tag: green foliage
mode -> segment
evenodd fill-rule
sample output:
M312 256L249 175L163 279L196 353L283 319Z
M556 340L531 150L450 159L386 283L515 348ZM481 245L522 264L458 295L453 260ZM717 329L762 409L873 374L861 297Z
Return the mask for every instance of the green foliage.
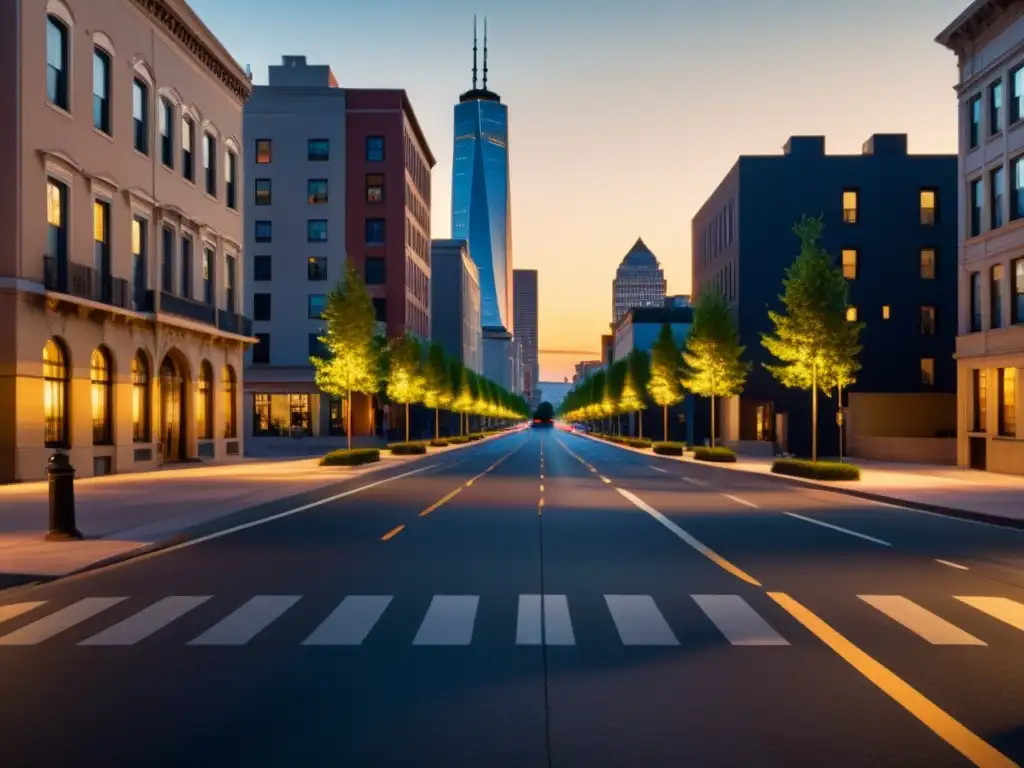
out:
M652 447L653 443L650 439L644 438L638 438L628 437L623 439L623 443L629 447L645 449Z
M472 433L467 435L468 441L476 441L481 440L486 436L482 433Z
M454 436L447 438L447 442L451 445L459 445L468 443L470 440L468 436Z
M423 372L424 376L423 399L424 405L429 408L447 408L453 399L452 386L449 370L443 347L435 342L430 345L427 360Z
M428 443L432 447L446 447L450 444L450 440L446 439L433 439Z
M361 448L363 449L345 449L332 451L324 456L319 462L320 466L352 466L378 462L380 459L380 451L376 449Z
M310 358L315 370L316 384L323 392L345 398L352 392L371 394L377 391L377 369L378 352L375 340L375 314L364 285L353 265L349 263L343 281L329 293L323 317L326 323L325 335L320 338L329 355L323 359L315 356Z
M387 447L390 452L394 455L421 455L427 453L427 446L425 442L401 442L389 443Z
M670 407L680 402L684 396L680 381L680 351L675 342L670 325L666 322L661 328L657 339L651 350L650 375L646 385L646 390L656 404L662 407Z
M683 456L685 449L685 444L677 442L656 442L653 446L653 451L655 454L669 456Z
M422 369L420 344L413 336L406 334L393 340L389 346L387 389L387 397L394 402L402 404L411 404L420 402L423 396L424 386L424 378Z
M773 473L810 479L832 481L854 481L860 479L860 471L858 467L846 463L830 462L818 462L795 459L778 459L773 462L771 469Z
M725 463L732 463L736 461L736 456L735 452L728 448L722 447L709 447L703 446L694 448L694 458L701 461Z
M715 290L701 293L695 305L693 325L684 345L683 360L680 382L686 390L700 396L709 397L728 397L740 394L751 366L740 359L745 349L739 342L734 318L723 296Z

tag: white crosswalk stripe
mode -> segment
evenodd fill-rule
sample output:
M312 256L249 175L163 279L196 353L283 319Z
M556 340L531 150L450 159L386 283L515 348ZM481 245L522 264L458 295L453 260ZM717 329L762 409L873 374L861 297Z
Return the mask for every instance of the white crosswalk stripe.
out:
M188 645L207 646L230 646L245 645L300 600L300 596L284 595L258 595L248 601L228 616L191 641Z
M479 598L475 595L435 595L432 600L427 612L413 641L413 645L424 646L463 646L471 644Z
M127 599L123 597L87 597L0 638L0 645L35 645L49 639L66 630L89 619Z
M150 636L208 600L210 596L170 596L151 605L130 617L99 633L81 642L80 645L91 646L130 646Z
M534 594L519 595L519 604L516 643L522 645L572 646L576 643L569 611L567 595L546 595L542 596Z
M380 618L392 600L391 596L371 595L349 595L302 644L307 645L340 645L345 646L361 644Z
M860 599L891 618L933 645L967 645L982 646L986 643L905 597L896 595L858 595Z
M733 646L785 646L790 644L779 634L739 595L692 595L691 597Z
M605 595L605 600L614 622L622 643L627 646L675 646L680 644L678 640L650 595Z

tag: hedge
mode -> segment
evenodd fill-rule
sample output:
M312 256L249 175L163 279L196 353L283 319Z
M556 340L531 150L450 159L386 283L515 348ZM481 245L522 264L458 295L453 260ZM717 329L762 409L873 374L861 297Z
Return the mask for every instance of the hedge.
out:
M653 444L652 440L645 438L624 438L623 441L628 446L636 448L651 448Z
M391 443L387 446L393 455L421 455L427 453L427 445L422 442L398 442Z
M356 449L343 449L332 451L321 458L320 462L320 466L353 466L376 462L380 461L380 449L358 448Z
M432 439L429 444L432 447L446 447L450 444L449 440L445 439Z
M477 441L482 439L486 436L482 433L472 433L467 435L468 441Z
M694 448L694 458L701 461L725 463L736 462L736 453L730 449L725 447L702 447Z
M684 454L685 444L678 442L658 442L653 444L653 451L655 454L669 456L681 456Z
M778 474L818 480L850 481L860 479L860 469L854 465L835 462L813 462L808 460L792 459L777 459L772 463L771 472Z
M446 439L449 445L459 445L469 443L471 439L467 436L453 436Z

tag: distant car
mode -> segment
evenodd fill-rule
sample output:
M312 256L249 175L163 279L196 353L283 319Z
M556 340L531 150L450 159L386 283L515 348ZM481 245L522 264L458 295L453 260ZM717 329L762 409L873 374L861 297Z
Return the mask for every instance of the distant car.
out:
M533 418L531 424L532 428L549 428L553 427L553 421L549 419L537 418Z

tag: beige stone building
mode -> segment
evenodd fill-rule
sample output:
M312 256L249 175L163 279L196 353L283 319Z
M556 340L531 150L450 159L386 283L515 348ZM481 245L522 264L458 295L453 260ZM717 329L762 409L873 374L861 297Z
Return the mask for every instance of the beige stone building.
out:
M48 456L64 448L81 476L151 470L166 462L195 459L230 460L243 454L240 408L244 349L254 340L242 312L242 108L251 91L250 79L183 0L7 0L0 5L0 103L0 271L0 482L43 479Z
M960 74L958 83L960 167L959 330L956 351L958 371L958 464L998 472L1024 474L1024 426L1020 414L1024 381L1024 0L975 0L936 40L957 54Z

